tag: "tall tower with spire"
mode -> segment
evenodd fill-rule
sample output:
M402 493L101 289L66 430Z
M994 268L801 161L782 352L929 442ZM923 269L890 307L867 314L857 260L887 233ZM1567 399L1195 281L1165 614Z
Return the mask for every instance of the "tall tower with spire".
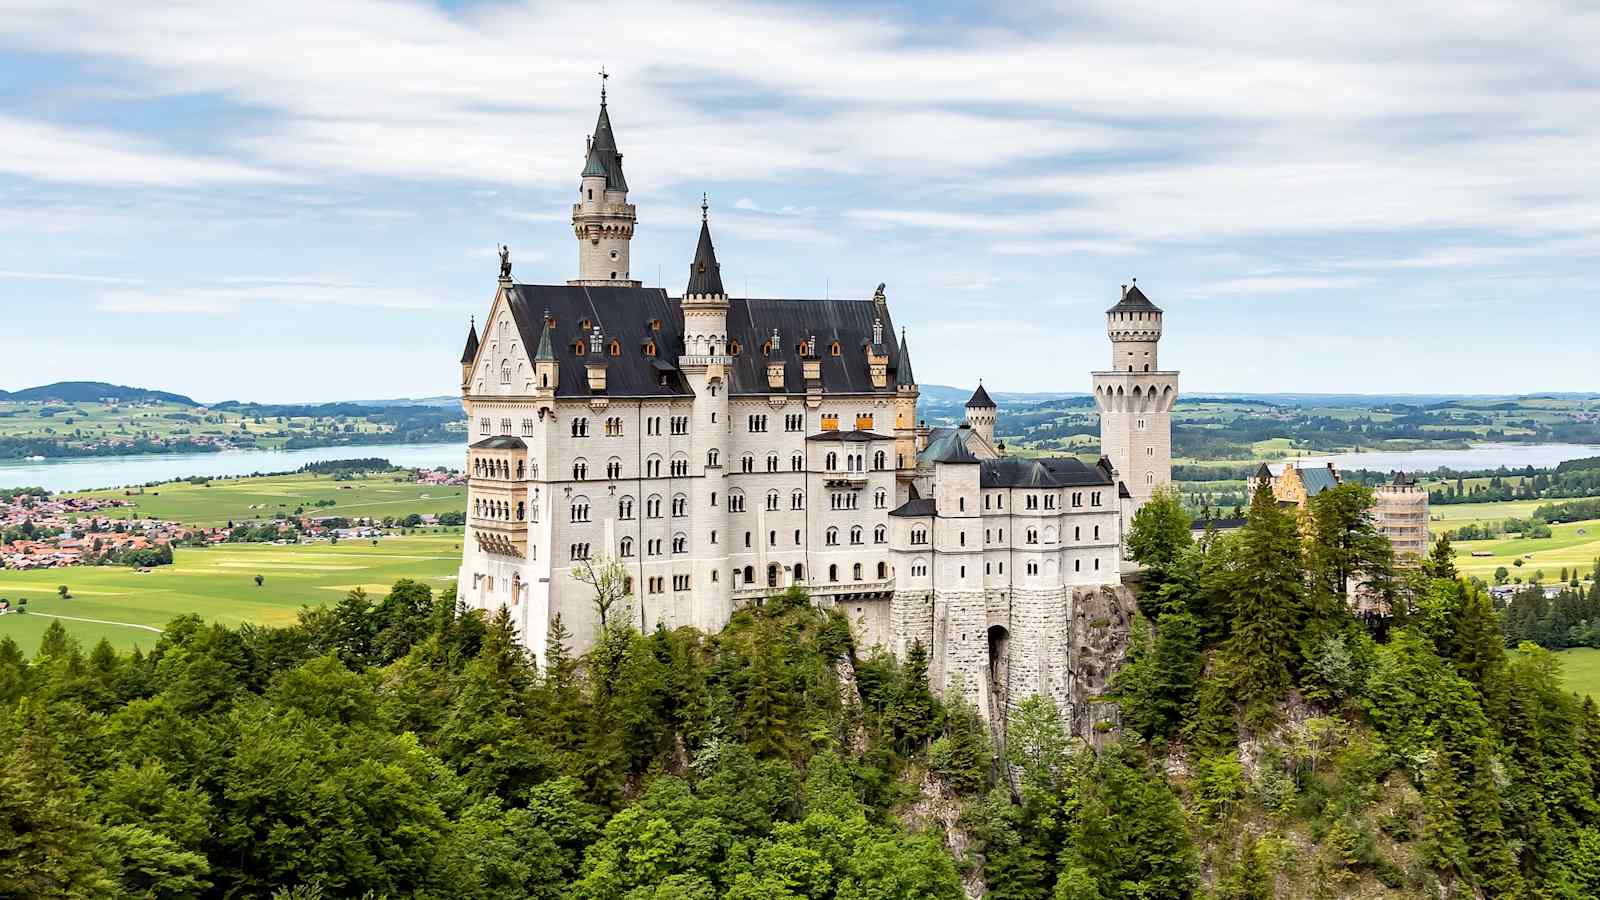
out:
M718 577L727 544L718 544L719 534L731 542L728 502L718 502L719 495L727 497L726 477L735 458L728 441L733 427L730 421L731 356L729 352L728 319L730 304L723 282L709 227L708 200L702 195L702 225L681 304L683 319L683 351L676 363L693 395L693 421L689 433L689 459L702 477L689 479L690 502L705 527L693 529L689 537L695 584L687 620L710 631L727 621L733 610L732 582Z
M579 201L573 205L572 219L575 236L579 244L579 277L568 282L572 285L639 287L640 282L631 278L629 251L636 221L635 206L627 202L627 184L622 167L622 154L618 149L608 113L605 82L608 77L602 68L601 104L595 130L587 142L585 164L581 177Z
M1171 414L1178 396L1178 371L1164 371L1158 365L1158 345L1163 331L1163 313L1140 289L1135 281L1123 286L1119 302L1107 310L1107 326L1112 348L1111 367L1093 373L1094 396L1100 417L1102 455L1110 460L1128 496L1124 503L1124 533L1134 514L1159 486L1171 482Z

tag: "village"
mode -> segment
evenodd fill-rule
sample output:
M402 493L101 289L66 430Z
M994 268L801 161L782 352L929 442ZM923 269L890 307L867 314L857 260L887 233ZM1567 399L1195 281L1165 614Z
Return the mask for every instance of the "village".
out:
M125 511L138 508L143 490L129 489L120 497L60 496L34 491L0 492L0 569L28 570L87 565L120 564L143 568L170 563L174 549L236 542L299 543L382 538L393 529L424 528L460 524L458 514L429 512L394 516L349 516L298 508L292 513L243 516L219 525L190 525L153 516L129 514ZM463 483L462 476L443 470L412 470L407 482L418 485L457 486ZM252 506L243 513L265 513L264 509Z

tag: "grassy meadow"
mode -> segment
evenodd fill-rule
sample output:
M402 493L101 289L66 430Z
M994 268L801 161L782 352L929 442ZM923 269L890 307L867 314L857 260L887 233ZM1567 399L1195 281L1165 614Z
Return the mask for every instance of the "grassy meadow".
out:
M1561 664L1561 676L1563 684L1569 689L1577 693L1592 696L1600 703L1600 649L1588 648L1573 648L1555 653Z
M419 485L385 474L338 481L327 475L296 474L291 475L215 480L205 484L173 482L145 489L91 491L76 496L109 497L133 500L135 507L105 510L107 517L152 516L189 525L218 526L230 521L269 519L280 513L287 515L302 507L307 514L373 518L463 511L467 505L465 486ZM317 507L318 501L333 501L331 506Z
M451 585L460 559L460 533L425 533L372 540L302 545L234 544L205 548L180 548L173 564L144 573L122 566L88 567L24 571L0 570L0 598L27 597L29 614L0 616L0 637L10 636L30 655L55 615L87 648L104 636L117 648L152 647L161 627L177 616L191 614L232 625L243 623L282 624L293 621L299 607L333 602L358 585L374 595L384 593L393 582L404 577L424 581L437 591ZM60 584L67 584L73 597L62 601L55 592ZM253 582L257 573L265 577L262 587Z

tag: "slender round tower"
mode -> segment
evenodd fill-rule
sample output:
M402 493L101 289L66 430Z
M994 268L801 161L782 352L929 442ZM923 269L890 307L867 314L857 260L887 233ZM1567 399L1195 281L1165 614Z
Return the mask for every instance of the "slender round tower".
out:
M1171 413L1178 396L1178 372L1159 369L1158 346L1163 327L1163 312L1139 288L1135 283L1123 286L1120 301L1107 311L1107 328L1112 348L1110 369L1093 373L1095 403L1100 414L1101 454L1111 462L1126 493L1124 505L1124 525L1160 485L1171 481Z
M574 285L639 287L641 282L631 278L629 251L636 221L635 206L627 202L628 187L622 170L622 154L618 149L607 109L606 90L602 80L601 105L594 134L588 140L585 167L581 176L579 201L573 206L572 219L575 236L579 244L579 277L568 282Z

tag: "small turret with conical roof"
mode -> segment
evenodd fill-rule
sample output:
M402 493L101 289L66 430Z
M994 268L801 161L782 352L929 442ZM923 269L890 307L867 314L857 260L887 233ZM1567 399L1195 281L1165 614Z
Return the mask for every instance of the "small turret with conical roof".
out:
M965 406L966 412L966 423L991 446L994 444L994 435L997 412L997 407L983 386L980 379L979 385Z
M475 326L475 317L469 321L469 328L461 360L462 371L461 375L463 391L465 392L470 382L473 369L479 347L479 338Z
M558 386L559 366L553 351L551 335L552 330L550 313L546 310L539 343L534 359L535 376L537 384L536 391L541 394L553 395Z
M703 193L702 204L702 222L695 255L690 268L690 275L684 294L685 298L696 296L725 296L726 292L720 274L720 265L716 258L714 246L709 230L707 197Z

